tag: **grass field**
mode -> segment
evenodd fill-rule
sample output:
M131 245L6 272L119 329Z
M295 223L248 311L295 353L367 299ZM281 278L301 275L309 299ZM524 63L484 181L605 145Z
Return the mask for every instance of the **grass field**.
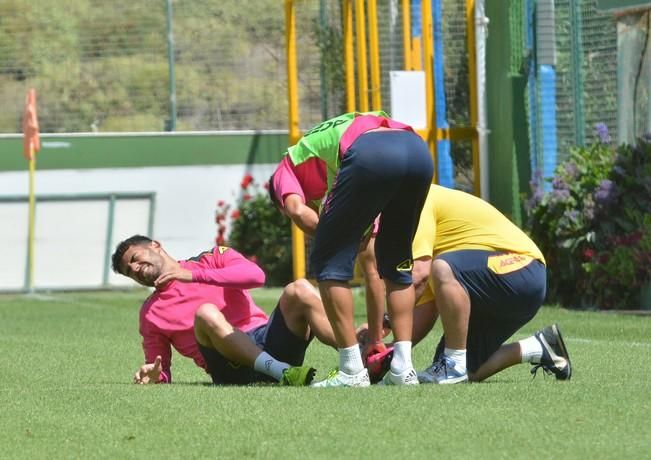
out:
M370 458L591 458L651 458L651 318L577 311L546 307L514 338L520 338L553 321L560 323L576 370L571 382L557 382L541 373L533 380L526 365L515 366L481 384L415 388L375 387L368 389L318 389L265 386L237 387L211 387L207 376L188 359L174 356L174 385L137 386L129 382L142 359L137 323L138 308L147 291L105 293L69 293L23 296L0 296L0 458ZM337 352L317 343L310 348L306 361L319 369L318 379L337 363ZM428 365L435 339L431 334L413 353L417 369ZM260 305L269 310L274 306L280 290L253 290ZM358 322L362 322L362 298L358 296Z

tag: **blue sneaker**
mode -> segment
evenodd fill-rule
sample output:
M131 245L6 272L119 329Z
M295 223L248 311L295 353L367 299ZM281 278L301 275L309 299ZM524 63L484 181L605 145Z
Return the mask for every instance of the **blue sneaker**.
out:
M467 370L460 370L455 361L443 355L438 361L433 362L431 366L418 373L418 379L420 383L427 384L453 384L467 382L468 380Z

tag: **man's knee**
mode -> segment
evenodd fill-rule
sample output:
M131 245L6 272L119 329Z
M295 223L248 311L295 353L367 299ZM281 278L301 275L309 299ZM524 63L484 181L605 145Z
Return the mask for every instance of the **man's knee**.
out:
M301 278L287 285L284 290L282 296L285 302L284 303L294 306L297 305L311 305L314 300L318 298L317 292L313 286L305 279Z
M211 331L221 337L222 337L232 332L232 327L218 308L213 304L206 303L201 305L195 312L195 332L204 332Z
M432 279L435 284L440 284L452 281L456 279L452 270L450 266L446 261L440 259L436 259L432 262L431 275Z

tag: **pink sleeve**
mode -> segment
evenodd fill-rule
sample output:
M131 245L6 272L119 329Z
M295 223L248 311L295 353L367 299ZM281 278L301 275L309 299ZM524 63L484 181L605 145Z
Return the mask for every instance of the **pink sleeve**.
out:
M277 201L284 207L284 197L290 194L296 194L300 196L305 204L306 201L305 194L294 172L292 163L288 155L286 155L276 169L273 175L273 185Z
M378 233L379 232L380 220L381 215L378 215L375 219L372 225L371 235L375 237Z
M262 269L257 265L247 259L238 252L233 249L220 246L215 248L211 254L203 256L208 268L190 266L186 267L192 272L193 281L203 283L216 285L227 288L249 289L263 286L265 281L265 275Z
M171 347L169 339L164 335L151 323L141 318L140 332L143 338L142 344L145 357L145 363L153 363L156 357L160 355L162 360L162 372L158 383L171 383L172 379L171 368Z

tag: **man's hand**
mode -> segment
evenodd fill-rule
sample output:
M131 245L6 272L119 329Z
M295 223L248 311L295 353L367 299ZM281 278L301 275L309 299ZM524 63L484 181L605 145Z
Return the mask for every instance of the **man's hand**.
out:
M162 371L162 360L160 355L155 358L154 363L146 364L140 367L140 369L135 373L134 378L134 383L139 384L158 383L160 375Z
M154 282L154 287L161 287L173 280L178 280L184 282L192 282L192 272L186 269L181 268L180 266L169 271L163 272Z

